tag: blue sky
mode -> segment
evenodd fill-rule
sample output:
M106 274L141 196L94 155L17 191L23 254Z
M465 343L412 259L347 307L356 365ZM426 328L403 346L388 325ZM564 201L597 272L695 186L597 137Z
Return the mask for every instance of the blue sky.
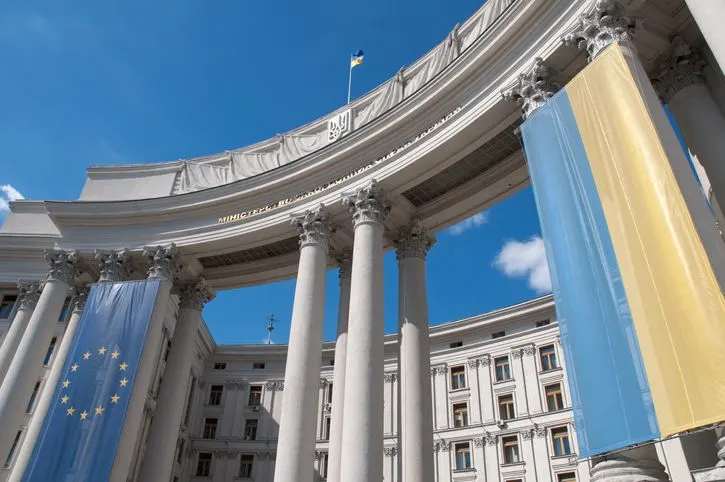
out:
M7 210L8 199L76 199L81 190L88 165L165 161L195 156L247 145L301 125L341 106L346 100L349 54L359 48L365 51L365 62L354 70L353 98L375 87L443 40L456 23L461 23L481 6L481 0L375 0L339 2L331 0L249 2L238 0L202 0L98 2L9 1L0 5L0 164L0 219ZM548 278L536 215L531 189L527 189L439 236L439 243L429 254L428 279L431 324L441 323L529 299L547 290ZM294 290L294 280L225 292L205 309L205 318L218 343L257 343L265 338L265 317L273 312L280 321L272 338L277 342L287 341ZM397 267L392 251L385 256L386 332L395 332L397 315ZM324 339L334 339L338 291L336 271L329 272Z

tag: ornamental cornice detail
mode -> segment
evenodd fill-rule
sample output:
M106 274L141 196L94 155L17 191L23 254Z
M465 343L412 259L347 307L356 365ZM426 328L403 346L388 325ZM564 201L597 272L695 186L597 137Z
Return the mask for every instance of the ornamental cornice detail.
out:
M18 310L33 310L36 306L42 290L40 283L30 282L20 282L17 286L19 294L18 296L19 304Z
M284 389L284 381L279 380L277 381L267 381L265 384L265 389L273 391L283 391Z
M395 373L387 373L385 374L384 375L384 382L387 383L392 383L396 382L397 378L397 374Z
M590 62L596 58L606 47L615 42L626 43L631 49L633 45L634 23L622 13L622 9L616 0L596 0L589 11L582 16L574 29L562 38L565 45L577 47L581 50L586 50Z
M437 452L443 451L444 452L448 452L450 449L450 443L442 440L434 443L434 451Z
M533 431L529 429L530 430L525 430L520 432L520 437L521 435L522 440L531 440L533 437Z
M524 353L524 349L522 348L514 348L513 350L512 348L511 354L513 359L519 359L523 357Z
M349 208L353 218L353 224L355 227L363 223L376 223L382 225L384 221L391 209L391 203L388 201L386 192L379 184L377 180L373 179L367 186L358 189L355 193L343 195L342 200L343 205Z
M534 433L537 438L542 438L546 436L547 432L546 428L537 426L535 426L533 430Z
M335 257L339 267L339 271L338 276L340 280L350 280L352 273L352 252L349 250L344 250Z
M701 52L695 50L679 36L673 39L671 52L658 67L656 73L651 80L658 94L664 103L669 103L673 96L686 87L693 85L700 85L705 83L702 71L707 62Z
M396 256L399 261L408 258L417 258L425 260L429 249L435 244L436 240L434 236L430 234L421 221L417 218L413 218L408 226L401 228L399 238L395 241L396 251Z
M319 385L320 389L324 389L328 386L329 382L327 379L320 379Z
M82 313L85 307L89 292L88 286L78 286L74 288L74 301L73 312L78 314Z
M180 300L179 307L181 309L191 309L201 311L207 303L215 298L215 294L204 277L200 277L198 280L183 284L179 288L179 296Z
M398 454L398 450L396 446L393 446L389 447L384 447L383 450L384 455L387 456L393 457L397 455Z
M445 365L438 365L440 366L435 366L431 368L431 373L433 376L440 375L445 375L447 372L447 366Z
M506 89L502 90L502 95L505 100L517 103L522 106L522 116L525 121L532 113L544 105L562 87L555 80L556 74L554 70L544 62L543 58L537 57L531 66L527 71L520 73L516 81Z
M98 261L100 268L100 273L99 282L119 282L127 279L129 273L128 264L129 258L127 249L115 251L106 251L96 250L94 258Z
M299 237L299 243L301 247L309 245L317 245L323 247L326 251L329 246L329 241L333 232L328 213L324 205L321 204L313 210L306 210L303 214L292 215L290 222L297 229Z
M490 365L491 359L490 355L486 354L482 356L474 359L469 359L468 362L468 366L471 368L476 368L480 366L488 366Z
M172 243L170 246L164 247L165 246L148 247L144 248L143 254L147 259L149 264L148 275L148 279L162 279L173 282L181 271L182 265L181 255L176 245Z
M228 380L225 382L225 386L227 389L242 390L244 387L244 383L239 381L233 380Z
M487 432L484 437L487 445L496 445L498 442L498 438L494 435L490 433Z
M47 280L60 281L68 285L72 285L77 273L76 267L79 257L76 251L67 251L66 250L46 250L44 256L50 266L47 276Z

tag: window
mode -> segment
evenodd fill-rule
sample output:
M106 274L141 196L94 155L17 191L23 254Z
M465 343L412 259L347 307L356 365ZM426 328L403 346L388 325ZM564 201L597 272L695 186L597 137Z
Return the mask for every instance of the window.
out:
M183 456L185 447L185 441L184 439L180 439L178 445L177 457L176 458L177 464L181 464L183 460Z
M52 357L57 340L58 339L54 336L51 340L43 362L44 365L48 365Z
M453 390L457 389L461 389L466 387L465 373L465 367L463 366L451 367L451 386Z
M196 473L196 477L206 477L210 476L212 458L212 454L203 452L198 454L198 459Z
M462 341L457 341L455 342L450 343L450 348L456 348L464 346Z
M548 411L553 411L560 410L564 408L563 397L561 389L561 385L558 383L552 385L546 386L545 389L547 404Z
M71 297L66 297L62 306L58 321L62 322L66 321L68 317L71 310L71 301L72 301Z
M261 405L262 391L262 386L250 386L250 391L249 395L248 406L256 407Z
M492 333L491 338L493 339L500 338L505 336L505 331L500 331L498 332Z
M552 428L551 431L554 455L557 456L562 456L571 455L571 449L569 436L567 427L560 427L556 428Z
M254 455L248 454L242 454L240 458L240 462L239 477L244 479L248 478L252 478L253 468Z
M14 309L15 305L17 301L17 295L7 295L3 296L0 302L0 319L9 319Z
M31 413L32 410L40 387L41 383L39 380L35 385L32 393L26 408L26 413Z
M576 482L576 477L574 472L568 472L566 473L561 473L557 475L557 482Z
M217 406L221 404L224 386L222 385L212 385L211 387L209 400L208 404L213 406Z
M468 408L467 403L459 403L453 405L453 409L454 427L464 427L468 425Z
M329 365L332 366L336 365L335 364L335 360L333 359L332 359L329 361Z
M520 461L518 438L517 436L510 436L504 437L502 439L503 454L504 464L510 464L519 463Z
M258 419L248 419L245 421L244 434L244 440L256 440L257 431L258 425Z
M216 434L217 425L218 421L217 418L206 418L204 424L203 434L203 438L208 439L214 439Z
M472 468L470 444L468 442L464 443L455 444L456 470L464 470Z
M331 381L329 384L328 382L326 393L326 400L329 404L330 403L332 402L333 390L333 384Z
M192 376L192 379L187 399L185 412L184 419L184 425L188 426L190 420L193 397L195 389L196 382L196 378Z
M511 373L509 361L509 356L503 356L495 359L494 361L496 376L496 381L505 381L511 379Z
M542 371L552 370L558 368L558 364L555 350L554 345L550 345L539 348Z
M500 419L503 420L507 420L515 418L513 395L509 394L510 395L503 395L498 397L498 403Z
M14 454L16 450L19 443L20 438L22 434L22 430L19 430L16 434L4 464L4 467L9 467L13 460Z
M171 348L171 340L167 338L166 342L164 356L164 362L168 362L169 353Z
M253 365L253 369L258 370L265 369L265 363L254 363Z
M219 362L214 364L214 370L225 370L226 368L226 363L224 362Z
M548 320L544 320L536 322L536 328L546 326L551 324L550 320L546 319Z
M322 479L326 479L327 478L328 466L328 461L329 457L327 452L323 452L321 453L320 454L320 460L319 473Z
M331 425L331 417L326 417L324 423L324 431L323 438L324 440L328 440L330 439Z

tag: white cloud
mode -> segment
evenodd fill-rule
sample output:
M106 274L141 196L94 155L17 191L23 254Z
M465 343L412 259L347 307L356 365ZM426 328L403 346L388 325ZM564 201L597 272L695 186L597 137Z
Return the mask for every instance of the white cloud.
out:
M552 288L543 240L540 236L533 236L529 241L521 241L511 240L506 242L494 260L494 266L501 270L506 276L515 278L528 277L528 287L540 293L551 292Z
M0 186L0 211L9 211L9 202L25 199L23 195L15 188L11 185L5 184Z
M459 235L469 230L480 226L488 222L488 213L484 211L476 214L471 217L464 220L448 228L447 230L450 234L455 235Z

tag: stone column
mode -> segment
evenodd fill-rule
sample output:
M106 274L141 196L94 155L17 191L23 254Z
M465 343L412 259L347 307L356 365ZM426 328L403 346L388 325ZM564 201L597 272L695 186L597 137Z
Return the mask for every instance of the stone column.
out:
M576 47L587 52L589 61L593 60L612 43L617 42L633 51L634 47L633 39L634 31L634 22L624 15L616 0L594 0L589 9L580 19L573 29L561 39L567 45Z
M690 11L705 39L719 65L721 71L725 72L725 32L722 28L722 19L725 18L725 3L720 1L704 0L685 0Z
M606 455L605 459L595 464L590 470L591 482L606 482L610 481L623 482L667 482L670 480L665 471L664 467L659 461L646 459L637 460L623 455Z
M333 375L333 391L331 407L331 422L328 461L328 470L327 481L332 482L340 482L340 473L342 450L342 441L346 361L347 353L347 340L352 264L351 253L343 253L339 260L340 295L339 299L337 333L337 338L335 348L335 363Z
M179 291L180 304L178 318L171 343L163 379L159 389L155 415L151 424L147 442L147 447L152 447L152 451L143 458L139 482L169 480L173 469L175 451L184 412L184 403L187 393L198 330L202 322L202 311L205 304L214 298L214 294L203 277L195 281L181 285Z
M398 386L398 398L400 402L400 431L398 435L400 448L402 472L402 482L434 482L433 453L433 428L430 371L430 350L426 282L426 256L435 241L428 233L419 220L414 219L411 225L402 230L400 238L396 242L399 273L399 352L400 382Z
M144 255L149 262L148 279L161 281L146 338L137 369L136 376L118 446L109 482L125 482L132 476L130 472L136 451L137 443L143 441L145 412L155 413L156 401L148 394L151 388L162 343L164 320L169 306L172 286L182 268L181 254L174 244L168 247L157 246L144 249ZM176 437L163 441L172 447L176 447ZM155 457L155 452L159 447L152 446L148 457ZM174 403L183 406L185 394ZM139 457L142 463L144 449ZM148 482L140 477L139 482Z
M46 251L45 256L49 263L50 267L44 287L11 362L0 390L0 454L7 454L19 427L24 419L23 415L33 388L43 369L42 363L59 317L63 304L75 277L76 252L54 251Z
M331 230L326 209L322 205L316 209L293 217L291 222L298 228L300 245L300 256L284 382L285 394L283 398L274 482L312 482L314 477L314 464L316 412L318 405L322 339L325 297L326 271Z
M41 289L39 283L24 283L20 282L18 286L19 297L18 298L19 306L14 316L9 329L0 347L0 385L1 385L20 342L40 296Z
M705 82L702 72L705 63L704 56L694 51L679 36L673 40L672 54L660 67L657 75L652 82L664 103L669 104L670 110L678 125L689 148L705 169L714 195L717 200L725 200L725 136L725 116L717 104Z
M44 383L42 391L34 409L32 417L28 425L24 439L13 466L8 482L20 482L23 476L29 460L31 456L54 394L68 354L74 339L82 313L85 307L88 293L88 289L84 287L76 287L74 295L74 306L73 311L69 319L61 342L57 349L52 366Z
M384 220L391 208L383 190L374 179L370 184L353 194L344 196L343 204L349 207L353 215L354 240L349 319L344 412L343 417L343 454L340 480L346 482L361 482L380 481L383 477L383 410L384 406L383 389L384 362L383 358L384 338L384 302L383 249Z
M712 482L725 480L725 426L716 427L716 433L719 438L716 445L718 461L715 467L709 470L702 471L695 474L695 482Z

